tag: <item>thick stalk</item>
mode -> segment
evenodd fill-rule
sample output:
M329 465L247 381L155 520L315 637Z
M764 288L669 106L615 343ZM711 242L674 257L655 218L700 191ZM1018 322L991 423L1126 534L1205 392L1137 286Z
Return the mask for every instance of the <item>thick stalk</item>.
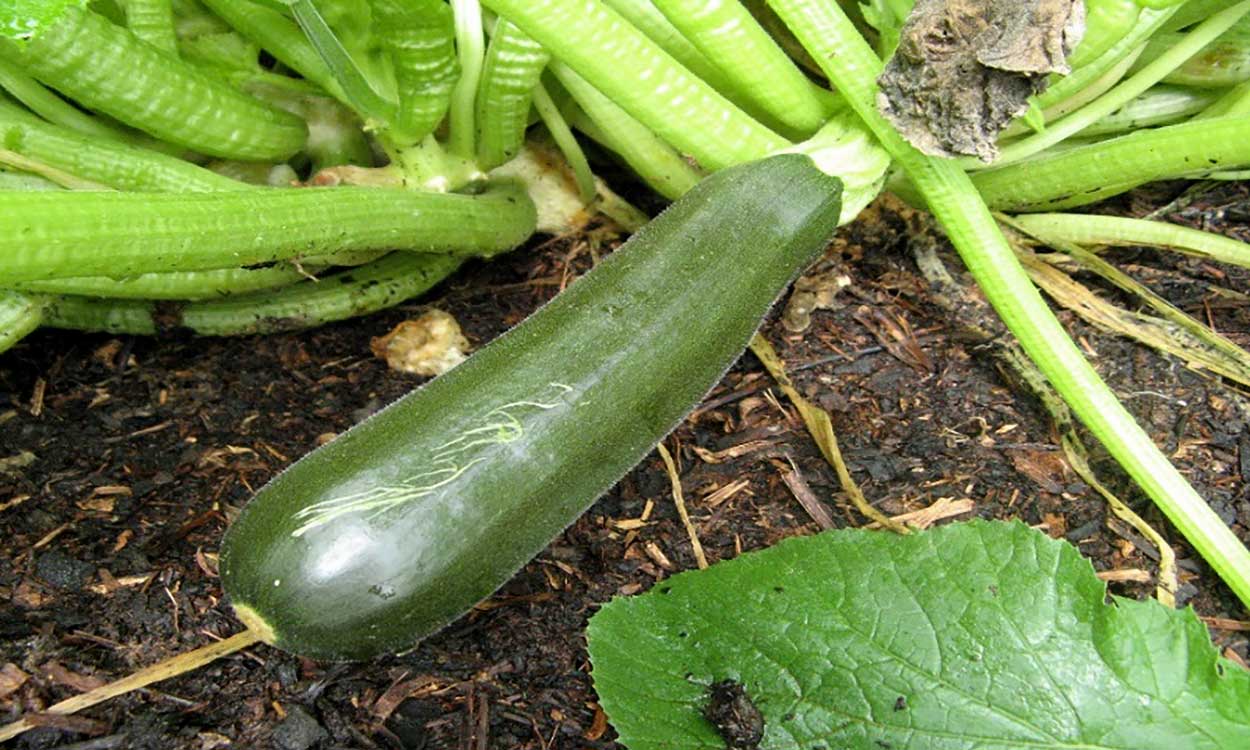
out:
M296 116L269 106L232 88L229 84L190 65L170 54L145 43L91 10L68 6L56 24L44 29L22 46L0 43L0 55L22 66L28 73L91 109L104 113L156 137L213 156L251 160L284 160L300 150L307 136L305 123Z
M486 171L507 162L521 150L530 113L532 94L551 56L540 45L507 20L500 19L496 25L487 52L476 99L477 153L479 165Z
M723 0L709 3L704 0L655 0L655 4L676 28L729 78L736 91L800 138L809 136L824 123L834 109L833 94L814 85L738 0Z
M978 172L971 177L985 203L995 210L1012 211L1044 211L1086 205L1151 181L1192 176L1250 165L1250 115L1206 119L1197 119L1184 123L1139 131L1108 140L1046 154L1005 167Z
M11 193L3 196L5 211L0 213L0 285L20 281L87 276L125 277L145 273L228 268L339 251L401 249L461 256L496 254L520 245L535 229L535 208L520 186L504 182L477 196L372 188L332 188L282 189L205 193Z
M228 299L181 304L144 301L101 300L84 297L52 297L42 325L68 329L147 335L188 331L197 335L218 336L258 334L303 329L376 312L421 294L445 278L463 262L462 257L394 252L372 263L320 279L299 283L274 291L235 296Z
M88 136L44 121L14 106L0 101L0 142L3 146L0 156L2 162L4 152L11 152L86 180L122 190L162 192L179 191L240 190L248 186L178 158L114 140Z
M615 152L649 185L664 197L675 200L694 186L704 176L669 145L592 86L587 81L566 65L558 62L552 64L552 71L577 102L583 112L573 114L572 123L593 139ZM588 118L589 123L580 121Z
M1199 258L1250 268L1250 244L1220 235L1170 223L1126 217L1083 214L1044 213L1019 215L1013 218L1013 222L1026 231L1078 245L1145 246L1170 249Z

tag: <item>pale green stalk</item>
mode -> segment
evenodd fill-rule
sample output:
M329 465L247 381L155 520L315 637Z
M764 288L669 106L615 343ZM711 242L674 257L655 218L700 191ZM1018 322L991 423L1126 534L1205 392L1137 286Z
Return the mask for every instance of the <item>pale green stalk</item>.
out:
M704 176L669 145L592 86L572 69L560 62L555 62L550 66L552 71L584 112L574 113L572 123L592 138L618 154L644 181L664 197L675 200L695 185ZM590 123L580 122L580 118L588 118Z
M832 93L818 87L801 71L738 0L653 0L657 8L713 63L726 74L737 91L786 128L802 137L808 136L824 124L835 108Z
M1011 220L1028 233L1079 245L1144 246L1170 249L1205 259L1250 268L1250 244L1209 232L1164 222L1116 216L1058 213L1022 214Z
M585 155L557 106L543 85L539 83L533 90L533 104L544 124L572 170L578 187L579 194L584 204L588 204L593 201L596 194L594 176Z
M449 117L448 150L457 157L472 161L476 156L476 130L475 121L476 97L485 54L485 39L482 23L481 4L476 0L451 0L454 18L456 43L461 75L453 89Z

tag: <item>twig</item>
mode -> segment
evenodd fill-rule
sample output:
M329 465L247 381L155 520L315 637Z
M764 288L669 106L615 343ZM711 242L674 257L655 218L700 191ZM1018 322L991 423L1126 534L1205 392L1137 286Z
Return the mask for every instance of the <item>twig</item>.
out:
M790 470L782 470L781 475L783 480L790 489L800 504L822 530L834 529L834 522L828 511L815 495L801 473L793 460L787 453L786 458L790 466Z
M45 714L70 715L115 697L140 689L149 685L196 669L222 657L257 643L261 637L253 630L246 630L224 640L181 654L138 671L123 678L57 703L46 710ZM0 728L0 742L6 741L40 725L37 715L25 717Z
M662 443L657 446L660 455L665 465L672 488L672 494L679 515L685 527L690 539L694 555L699 568L704 569L708 568L708 563L696 531L689 517L685 504L679 475L672 457L666 447Z

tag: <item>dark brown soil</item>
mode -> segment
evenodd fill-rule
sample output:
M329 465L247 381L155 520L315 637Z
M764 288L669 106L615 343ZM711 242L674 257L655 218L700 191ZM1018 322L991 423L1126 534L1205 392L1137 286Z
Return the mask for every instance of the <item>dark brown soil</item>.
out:
M42 331L0 358L0 460L30 452L29 464L0 478L0 722L237 630L215 575L215 551L230 517L262 483L331 433L340 432L417 384L369 355L369 340L420 309L417 303L382 315L296 334L232 340L169 340ZM27 733L15 746L26 748L598 748L616 747L591 687L583 635L587 618L611 596L636 593L695 563L660 461L653 454L488 602L409 653L362 664L317 664L262 646L84 713L84 718ZM834 269L850 278L834 309L815 312L805 334L789 334L773 319L764 329L807 396L831 411L851 471L873 504L891 515L924 508L943 498L972 499L976 517L1021 519L1077 544L1099 570L1156 569L1154 548L1111 517L1104 503L1067 468L1047 418L1031 397L1011 388L982 348L964 340L961 324L934 305L908 251L902 218L881 210L847 230L820 270ZM790 406L777 396L757 360L747 354L668 443L680 462L683 484L701 542L714 562L819 528L781 479L790 458L840 527L862 524ZM1243 539L1250 539L1250 400L1227 384L1093 329L1063 317L1132 410ZM583 240L556 242L464 271L425 300L453 313L478 346L515 323L593 263L589 246ZM1243 344L1250 343L1250 312L1212 297L1209 283L1250 293L1247 274L1140 250L1116 258L1150 277L1154 287ZM1245 619L1235 600L1103 454L1093 453L1099 475L1174 543L1181 558L1182 598L1202 615ZM1247 212L1244 194L1228 187L1175 217L1236 233ZM1246 633L1213 627L1216 644L1244 658ZM1150 596L1150 583L1111 583L1113 593ZM746 443L746 449L715 464L700 457ZM739 490L712 506L707 496L737 482ZM647 526L619 525L652 507ZM1126 200L1119 210L1143 211Z

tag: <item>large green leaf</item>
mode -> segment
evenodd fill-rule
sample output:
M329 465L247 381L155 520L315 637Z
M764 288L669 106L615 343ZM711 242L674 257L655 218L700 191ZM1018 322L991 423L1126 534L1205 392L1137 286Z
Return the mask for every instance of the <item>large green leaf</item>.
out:
M0 38L17 39L22 40L31 38L41 29L56 22L67 7L85 7L87 0L0 0Z
M972 522L906 536L849 530L784 541L773 548L660 582L646 595L610 602L590 621L589 644L596 690L623 743L633 750L725 747L724 741L705 716L711 685L729 680L739 684L766 720L761 748L849 749L1000 748L1250 749L1250 673L1219 657L1196 614L1119 598L1105 604L1105 587L1075 548L1016 523Z

